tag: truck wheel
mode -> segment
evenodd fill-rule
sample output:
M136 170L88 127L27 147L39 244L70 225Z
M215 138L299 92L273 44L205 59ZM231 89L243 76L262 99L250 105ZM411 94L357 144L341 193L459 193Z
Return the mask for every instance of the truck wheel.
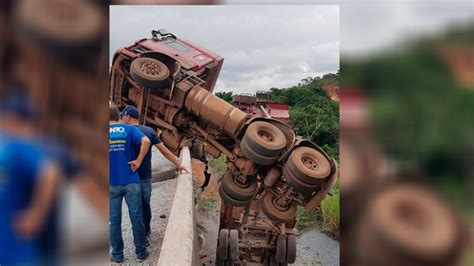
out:
M257 189L257 184L258 182L254 179L247 178L247 182L244 184L242 184L236 180L231 172L226 172L221 182L222 187L228 195L234 198L239 200L246 201L250 200L255 193Z
M227 192L223 189L223 185L221 184L219 187L219 194L224 202L231 205L236 206L242 206L246 205L249 201L250 200L239 200L234 198L227 194Z
M259 154L270 157L279 156L281 152L285 147L287 142L286 138L284 134L280 129L273 125L267 122L261 121L257 121L250 124L247 129L243 138L252 149Z
M421 186L412 184L399 184L379 193L373 200L370 206L367 218L370 227L380 243L387 243L392 249L405 256L422 261L441 261L454 252L459 241L459 229L448 206L433 192Z
M263 211L267 217L273 220L280 222L291 222L295 218L297 211L297 206L292 203L287 207L281 207L277 205L275 197L273 193L266 193L261 202L261 206Z
M229 231L229 259L233 261L235 261L238 257L238 230L233 229Z
M218 258L222 260L226 260L228 257L228 241L229 233L228 229L221 229L219 233L218 246L217 254Z
M294 263L296 259L296 250L297 252L296 245L296 236L294 235L287 235L286 244L287 257L286 258L287 263Z
M276 242L276 246L275 259L277 263L286 263L286 257L287 253L286 246L286 237L282 235L279 235Z
M272 157L266 156L259 154L252 149L246 141L245 139L241 141L240 146L241 149L244 156L251 161L257 164L262 165L270 165L276 161L278 159L279 155L274 156Z
M170 74L168 67L163 63L155 59L151 58L144 57L140 57L132 61L130 68L130 76L140 84L146 87L158 88L166 84L168 78Z
M317 186L309 185L304 183L297 178L294 174L287 169L287 167L283 167L283 174L286 180L293 188L302 193L309 193L317 189L319 187Z
M73 53L82 48L87 48L93 45L97 45L101 42L101 37L103 17L100 6L90 1L78 1L70 0L61 2L61 8L57 8L58 4L57 1L34 0L15 1L13 16L19 30L24 31L29 37L43 45L54 50L55 53L63 53L58 49L69 49ZM64 9L67 9L68 16L64 16Z
M293 173L295 178L297 178L304 183L310 186L313 185L319 185L330 175L331 171L331 166L329 161L323 154L316 150L308 147L299 147L292 151L285 165L285 166L289 172Z

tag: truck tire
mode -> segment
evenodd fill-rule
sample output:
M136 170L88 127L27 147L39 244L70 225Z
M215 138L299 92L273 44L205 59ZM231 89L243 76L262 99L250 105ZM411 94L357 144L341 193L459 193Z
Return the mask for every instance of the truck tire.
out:
M282 151L285 147L287 142L286 137L282 131L278 128L270 123L262 121L257 121L250 124L247 129L244 135L243 140L245 140L249 146L253 150L257 153L264 156L272 157L280 155Z
M288 168L284 166L283 169L283 175L288 183L295 189L300 192L304 194L305 193L309 193L317 189L319 187L317 186L309 185L304 183L297 178Z
M229 231L229 260L235 261L238 257L238 243L239 239L238 230L234 229L233 229Z
M242 184L238 183L234 178L233 174L230 172L226 172L221 182L222 187L228 195L234 198L239 200L246 201L250 200L255 193L257 189L257 184L258 182L254 179L247 178L247 184Z
M275 221L282 222L284 223L293 221L297 213L297 207L295 204L291 203L286 209L282 209L276 206L275 205L275 197L273 193L267 192L261 201L261 206L264 213L268 218Z
M33 0L16 1L12 16L19 30L24 32L31 39L48 48L53 49L56 54L65 52L78 53L78 49L87 48L100 44L101 40L103 17L101 13L101 7L92 1L78 1L70 0L61 2L63 9L57 8L57 1ZM64 8L68 9L68 17L62 14Z
M242 152L245 157L254 163L261 165L270 165L276 161L278 159L279 155L278 155L271 157L262 155L258 153L253 149L252 149L246 141L247 140L242 140L240 144L240 147Z
M329 176L331 172L331 165L329 160L320 152L314 149L307 147L299 147L292 151L284 167L286 167L289 172L293 173L295 178L297 178L304 183L308 185L318 185L322 183Z
M167 83L168 78L170 74L168 67L163 63L155 59L146 57L140 57L132 61L130 68L130 76L136 81L140 84L146 87L155 88L161 87Z
M217 255L220 260L227 260L228 256L228 243L229 233L228 229L221 229L219 233Z
M294 235L289 235L291 234L287 235L286 244L287 245L286 248L287 255L286 260L287 263L294 263L296 259L296 253L297 249L296 242L296 236Z
M460 238L459 233L459 229L449 207L432 191L419 185L411 184L399 184L380 192L373 200L370 205L367 217L368 225L372 229L375 236L380 243L386 243L387 247L406 257L412 258L428 263L434 261L441 261L449 256L455 251Z
M224 202L231 205L236 206L244 206L248 203L250 199L248 200L239 200L234 198L227 193L223 188L222 184L220 184L219 189L219 194Z
M282 235L279 235L277 238L276 244L275 259L277 263L286 263L287 252L286 248L287 244L286 241L286 237Z

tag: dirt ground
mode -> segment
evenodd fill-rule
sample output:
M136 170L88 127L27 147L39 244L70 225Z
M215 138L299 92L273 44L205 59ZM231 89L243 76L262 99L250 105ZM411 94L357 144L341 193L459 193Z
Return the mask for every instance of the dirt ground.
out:
M215 174L212 174L209 186L203 191L199 188L204 181L204 176L203 172L205 165L199 161L193 160L193 173L196 202L197 202L196 209L196 219L197 229L200 240L199 265L215 265L215 252L217 244L217 241L219 222L220 198L217 191L218 186L217 182L218 178Z
M197 228L200 239L204 239L203 244L199 253L199 265L215 265L215 252L217 244L218 230L219 225L220 197L218 194L218 180L220 176L213 173L209 185L202 193L199 187L204 181L204 173L203 175L204 165L200 161L193 160L193 174L195 185L195 193L197 205L196 208ZM298 235L297 242L297 259L294 265L317 266L315 265L330 266L339 266L339 242L327 236L316 228L305 230Z

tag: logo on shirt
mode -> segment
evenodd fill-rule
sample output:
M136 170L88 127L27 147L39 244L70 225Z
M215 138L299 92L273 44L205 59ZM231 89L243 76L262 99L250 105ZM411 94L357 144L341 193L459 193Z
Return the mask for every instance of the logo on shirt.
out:
M127 136L127 132L126 132L124 127L111 127L109 130L109 138L112 139L125 138Z

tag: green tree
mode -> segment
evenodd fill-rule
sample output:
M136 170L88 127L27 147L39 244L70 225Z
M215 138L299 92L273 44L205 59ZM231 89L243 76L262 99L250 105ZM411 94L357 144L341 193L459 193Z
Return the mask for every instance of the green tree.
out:
M338 84L339 72L326 74L322 77L309 77L302 80L299 85L289 88L271 88L272 101L286 103L290 106L290 116L291 122L298 135L311 140L317 144L331 156L337 159L339 158L338 150L339 136L339 103L331 100L322 88L323 84Z
M233 92L231 91L227 91L229 92L216 92L215 95L220 98L224 100L229 103L233 102L232 101Z

